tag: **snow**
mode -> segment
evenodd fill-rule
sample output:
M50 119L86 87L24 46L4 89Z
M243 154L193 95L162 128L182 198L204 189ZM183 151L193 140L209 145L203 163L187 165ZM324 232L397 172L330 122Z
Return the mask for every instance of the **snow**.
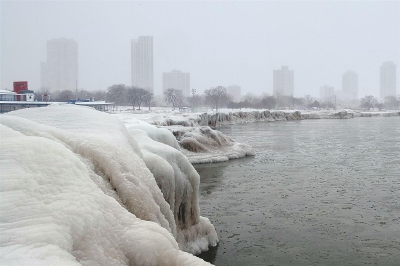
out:
M199 177L190 164L176 148L153 140L141 129L128 129L114 116L96 111L92 108L67 105L23 109L1 116L1 173L0 186L1 233L0 265L203 265L207 263L182 250L197 253L217 243L218 239L214 228L208 219L200 216L197 197Z
M148 112L140 113L125 112L117 115L119 119L125 123L128 129L140 129L146 132L149 137L157 142L161 142L181 151L189 160L191 164L222 162L227 160L240 158L245 156L254 155L253 149L249 145L234 142L234 141L220 132L207 126L200 127L201 120L208 119L208 114L204 114L196 118L197 114L188 115L184 113L185 116L179 118L179 112L172 116L168 116L167 113L162 114L156 111L153 113ZM156 123L156 125L151 125L145 121ZM151 115L156 113L156 117ZM162 125L168 124L168 127ZM142 140L138 143L144 143ZM167 119L163 123L163 119ZM186 127L181 126L182 124ZM183 119L188 118L188 120ZM208 122L203 123L208 124Z
M255 155L254 151L250 145L237 143L227 136L223 135L220 131L214 130L207 126L199 127L186 127L176 126L170 128L180 144L182 153L186 155L191 163L195 164L204 163L210 163L227 161L231 159L235 159L251 155L249 156Z
M129 123L129 119L133 117L142 121L146 121L150 124L161 126L173 126L180 125L185 127L208 126L215 128L223 124L250 123L255 122L269 122L293 120L316 119L345 119L357 117L380 116L400 116L400 112L395 110L391 111L372 111L362 112L355 110L346 109L340 110L277 110L251 109L244 109L240 110L236 109L220 109L218 112L212 111L197 113L189 113L174 111L163 108L155 108L150 111L122 111L116 114L122 121Z

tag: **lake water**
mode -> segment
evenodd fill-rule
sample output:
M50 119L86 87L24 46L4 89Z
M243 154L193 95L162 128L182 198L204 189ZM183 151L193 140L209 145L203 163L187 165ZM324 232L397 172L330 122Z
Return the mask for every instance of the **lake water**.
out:
M204 259L217 265L382 265L400 265L400 117L374 117L343 120L310 120L283 122L243 124L222 127L220 131L237 141L247 143L253 146L256 152L255 157L249 157L224 163L195 166L201 177L200 192L200 205L202 216L209 217L216 228L220 241L219 246L199 255Z

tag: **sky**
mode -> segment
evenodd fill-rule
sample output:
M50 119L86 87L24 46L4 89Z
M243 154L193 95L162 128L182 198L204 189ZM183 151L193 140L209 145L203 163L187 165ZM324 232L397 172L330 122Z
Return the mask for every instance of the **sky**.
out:
M190 73L191 87L200 93L211 87L235 85L241 86L243 95L250 92L257 95L272 94L272 71L285 65L294 70L294 97L301 97L307 94L318 97L320 86L329 85L340 91L342 75L347 69L359 73L359 97L370 95L379 96L379 68L384 61L393 61L397 67L397 93L400 94L400 1L185 1L5 1L1 0L0 12L1 42L1 76L0 89L12 89L13 81L27 80L30 90L40 89L40 63L46 61L46 41L55 38L67 38L75 40L78 44L79 89L92 90L105 89L114 84L131 85L131 40L141 36L153 36L154 56L154 86L156 95L162 93L162 73L176 69Z

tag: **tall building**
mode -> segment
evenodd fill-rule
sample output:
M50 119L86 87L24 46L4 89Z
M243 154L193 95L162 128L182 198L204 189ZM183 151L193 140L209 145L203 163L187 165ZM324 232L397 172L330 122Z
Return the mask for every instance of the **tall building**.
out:
M153 80L153 36L140 36L139 38L131 41L131 70L132 86L135 86L149 90L154 93Z
M41 84L43 88L47 88L51 90L76 90L78 79L78 47L77 42L71 39L59 38L61 39L52 39L47 41L47 61L41 64Z
M287 66L282 66L280 70L273 70L273 91L274 95L282 95L293 96L294 94L294 71L289 69Z
M326 102L333 102L335 100L335 96L334 87L329 86L325 85L321 87L320 88L320 97L321 101Z
M182 91L184 96L186 97L190 96L190 74L188 73L184 73L179 70L172 70L171 72L167 72L163 73L163 91L164 91L170 88L177 89Z
M232 101L237 102L239 102L241 97L241 87L236 85L232 85L227 87L227 93L232 97Z
M351 100L355 100L358 99L358 76L356 72L350 70L345 72L342 76L342 91L345 97Z
M381 101L384 101L387 96L396 96L396 66L393 62L387 61L389 62L384 62L380 68L380 95Z

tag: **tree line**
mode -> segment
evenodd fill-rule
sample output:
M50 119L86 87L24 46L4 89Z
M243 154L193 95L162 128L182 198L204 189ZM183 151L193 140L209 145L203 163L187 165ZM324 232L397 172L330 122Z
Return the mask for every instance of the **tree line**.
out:
M328 101L320 101L308 95L301 97L297 97L282 95L275 95L273 96L265 94L259 96L249 93L242 97L242 101L234 101L227 91L225 87L219 86L208 89L201 95L197 94L193 94L189 97L185 97L181 90L170 88L164 91L162 100L156 100L152 92L143 88L121 84L115 84L104 90L98 90L94 91L80 90L74 92L70 90L57 91L51 92L51 101L67 102L76 99L80 100L101 101L113 102L119 106L132 106L133 110L136 106L139 110L144 106L151 108L151 106L163 106L166 104L171 105L173 110L177 108L187 107L196 108L206 106L216 110L220 108L225 107L232 109L250 108L259 109L280 109L284 108L295 109L310 109L315 108L320 109L332 109L336 108L336 102ZM382 104L373 95L367 95L360 100L358 107L361 109L368 110L372 108L396 110L400 108L400 97L388 96ZM36 94L36 99L40 101L43 95L50 95L49 91L45 89L41 89Z

